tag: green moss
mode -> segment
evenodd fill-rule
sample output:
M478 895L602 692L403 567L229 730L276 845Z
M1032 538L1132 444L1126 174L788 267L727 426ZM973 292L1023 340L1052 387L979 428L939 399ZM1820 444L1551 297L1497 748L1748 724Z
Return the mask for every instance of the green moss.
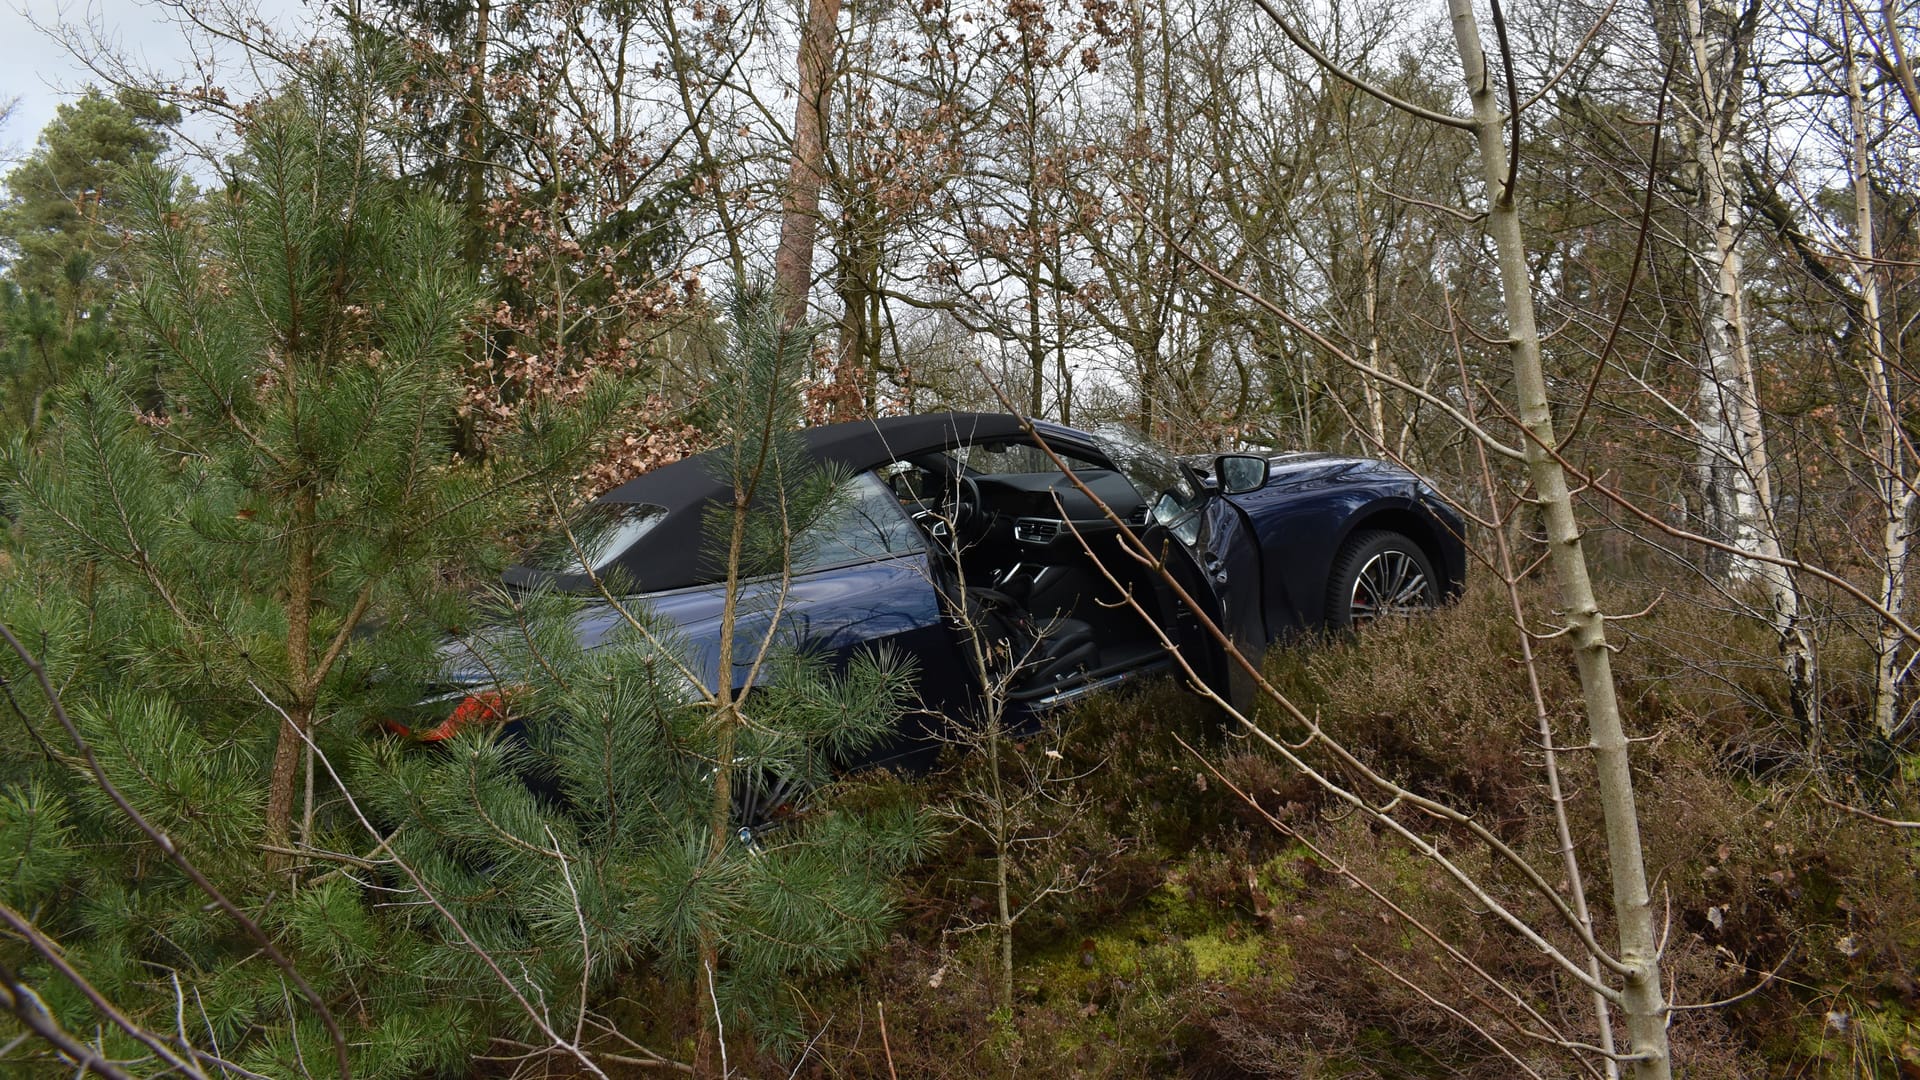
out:
M1814 1017L1775 1038L1762 1041L1763 1054L1768 1060L1792 1062L1802 1075L1843 1080L1853 1080L1857 1077L1907 1075L1899 1070L1920 1066L1920 1025L1904 1008L1883 1006L1843 997L1827 1015Z
M1305 893L1307 889L1304 867L1313 857L1304 845L1294 843L1281 853L1267 860L1254 869L1253 882L1270 905L1278 907Z
M1187 938L1183 944L1192 957L1196 973L1206 979L1240 981L1262 972L1275 973L1277 961L1284 961L1285 947L1252 934L1242 934L1237 939L1210 933Z
M1176 934L1202 933L1217 921L1219 914L1195 896L1195 892L1186 879L1184 868L1176 867L1164 882L1148 896L1143 921L1149 925L1141 928Z
M1920 1065L1920 1026L1900 1008L1869 1008L1854 1018L1857 1027L1856 1046L1861 1056L1874 1061L1903 1064L1895 1067L1902 1069Z
M1042 997L1090 998L1110 976L1131 980L1178 969L1203 979L1238 983L1258 974L1272 976L1288 970L1288 949L1237 910L1198 899L1179 867L1136 910L1088 937L1031 955L1023 967L1022 984ZM1290 859L1283 856L1263 865L1255 874L1263 890L1276 905L1300 884Z

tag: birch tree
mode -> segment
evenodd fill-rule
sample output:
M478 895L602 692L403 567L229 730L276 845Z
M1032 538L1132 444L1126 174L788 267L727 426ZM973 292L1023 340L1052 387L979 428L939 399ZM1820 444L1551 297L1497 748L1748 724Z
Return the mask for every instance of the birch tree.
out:
M1842 1L1805 8L1782 4L1766 9L1770 47L1754 63L1778 75L1752 105L1763 135L1749 152L1744 198L1768 233L1785 274L1769 287L1792 303L1793 314L1775 320L1793 326L1805 352L1833 366L1833 430L1809 430L1845 483L1814 494L1818 500L1799 512L1804 520L1817 511L1839 517L1871 581L1859 585L1872 664L1862 696L1871 698L1867 729L1892 739L1903 730L1901 705L1912 659L1905 629L1915 479L1920 467L1911 439L1911 375L1903 354L1912 315L1903 298L1914 277L1905 260L1882 252L1882 231L1891 228L1899 246L1914 186L1913 155L1920 142L1905 84L1904 46L1893 7L1870 14L1854 3Z
M1750 340L1742 243L1745 220L1736 182L1742 150L1744 82L1752 53L1758 3L1740 7L1729 0L1683 0L1681 14L1690 62L1690 92L1682 107L1691 157L1695 282L1699 343L1696 407L1697 475L1706 532L1754 558L1734 557L1725 564L1725 575L1732 584L1756 583L1766 605L1765 617L1775 632L1792 705L1810 751L1817 752L1822 741L1814 640L1802 622L1802 601L1796 582L1781 562L1784 552L1776 516L1773 476Z
M1642 851L1628 744L1616 695L1606 625L1594 591L1548 401L1524 240L1515 198L1519 157L1510 155L1500 107L1470 0L1449 0L1449 10L1473 111L1472 131L1478 144L1484 173L1488 226L1498 256L1519 420L1526 433L1527 466L1548 532L1548 551L1581 682L1600 801L1606 825L1606 845L1623 970L1621 1000L1634 1076L1640 1080L1663 1080L1671 1074L1657 932ZM1510 102L1518 97L1509 81Z
M1504 345L1511 367L1515 400L1511 414L1525 437L1520 451L1545 528L1561 626L1552 636L1568 639L1578 672L1597 795L1602 813L1618 950L1604 962L1620 984L1614 993L1626 1027L1626 1051L1616 1059L1629 1064L1634 1080L1665 1080L1673 1074L1667 1030L1670 1013L1662 984L1659 929L1650 896L1632 774L1630 749L1615 688L1606 623L1592 580L1568 475L1549 400L1533 297L1534 286L1517 201L1521 159L1517 138L1520 97L1508 64L1503 85L1495 83L1471 0L1449 0L1448 11L1471 111L1467 119L1406 102L1333 65L1266 0L1260 4L1296 44L1340 78L1418 117L1471 134L1479 152L1485 227L1497 265L1504 310ZM1492 8L1500 38L1507 36L1497 0Z
M1905 642L1894 620L1905 614L1915 506L1920 502L1920 463L1906 429L1906 407L1894 389L1908 372L1899 353L1900 334L1887 332L1879 282L1885 272L1876 252L1874 187L1870 159L1869 97L1863 70L1873 58L1860 55L1874 31L1852 4L1845 4L1841 18L1848 124L1848 170L1854 205L1854 244L1849 263L1857 285L1862 342L1859 363L1869 393L1866 404L1875 504L1878 513L1880 582L1876 598L1894 618L1878 620L1874 643L1874 688L1871 716L1876 731L1892 741L1905 724L1899 705L1910 661L1903 660ZM1898 28L1888 19L1887 32L1897 36ZM1887 49L1897 57L1904 49Z

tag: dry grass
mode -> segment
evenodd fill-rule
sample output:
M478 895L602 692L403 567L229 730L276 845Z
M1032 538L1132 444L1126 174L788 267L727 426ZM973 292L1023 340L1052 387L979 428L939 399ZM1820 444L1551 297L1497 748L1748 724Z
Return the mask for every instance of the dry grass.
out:
M994 1011L988 935L952 935L985 904L983 852L957 839L916 877L896 942L862 971L805 990L817 1037L803 1076L1515 1076L1515 1064L1434 1000L1462 1010L1544 1075L1574 1075L1565 1054L1512 1033L1519 1010L1339 871L1375 886L1570 1035L1592 1038L1589 1000L1497 920L1476 909L1433 864L1333 802L1252 741L1225 735L1198 701L1168 685L1089 704L1019 752L1059 752L1090 772L1081 809L1054 822L1053 857L1098 868L1094 886L1052 901L1023 925L1016 1009ZM1817 792L1902 794L1890 776L1852 787L1833 761L1818 775L1807 768L1766 658L1766 632L1723 610L1670 596L1624 634L1618 674L1638 749L1636 776L1648 861L1671 925L1667 961L1676 1000L1702 1002L1743 993L1776 967L1778 978L1732 1007L1679 1014L1673 1042L1688 1077L1920 1075L1919 896L1914 838L1832 809ZM1481 587L1440 616L1273 656L1268 669L1278 686L1370 764L1416 790L1467 809L1557 882L1561 879L1531 700L1503 595ZM1596 908L1609 896L1586 768L1577 751L1564 755L1571 820ZM1435 838L1537 925L1551 925L1547 905L1457 830ZM1565 655L1545 647L1540 672L1559 742L1579 742L1578 691ZM1274 828L1179 748L1175 735L1195 745L1298 838ZM978 763L963 761L929 786L965 784ZM1638 608L1659 590L1615 600ZM880 1040L879 1003L885 1002L888 1040Z

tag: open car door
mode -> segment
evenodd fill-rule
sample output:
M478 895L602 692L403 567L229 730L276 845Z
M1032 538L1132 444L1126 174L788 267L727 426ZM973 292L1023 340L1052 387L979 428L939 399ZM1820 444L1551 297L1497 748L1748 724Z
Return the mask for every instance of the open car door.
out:
M1261 600L1260 559L1252 531L1242 512L1176 459L1124 427L1104 427L1094 432L1102 448L1146 500L1147 522L1137 532L1174 581L1155 575L1166 631L1197 674L1238 709L1252 705L1254 681L1228 653L1207 623L1217 628L1256 669L1263 659L1268 639Z

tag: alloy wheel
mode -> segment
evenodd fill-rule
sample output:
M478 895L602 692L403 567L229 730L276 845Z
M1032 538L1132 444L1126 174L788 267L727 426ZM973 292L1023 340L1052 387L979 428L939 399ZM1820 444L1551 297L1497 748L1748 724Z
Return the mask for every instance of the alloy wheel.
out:
M1354 625L1372 622L1382 618L1414 614L1427 606L1429 589L1426 573L1416 560L1406 552L1391 549L1375 553L1356 575L1350 598L1350 622Z
M758 842L807 811L816 786L803 777L767 770L752 774L736 776L733 788L733 820L735 824L735 839L750 848L758 846Z

